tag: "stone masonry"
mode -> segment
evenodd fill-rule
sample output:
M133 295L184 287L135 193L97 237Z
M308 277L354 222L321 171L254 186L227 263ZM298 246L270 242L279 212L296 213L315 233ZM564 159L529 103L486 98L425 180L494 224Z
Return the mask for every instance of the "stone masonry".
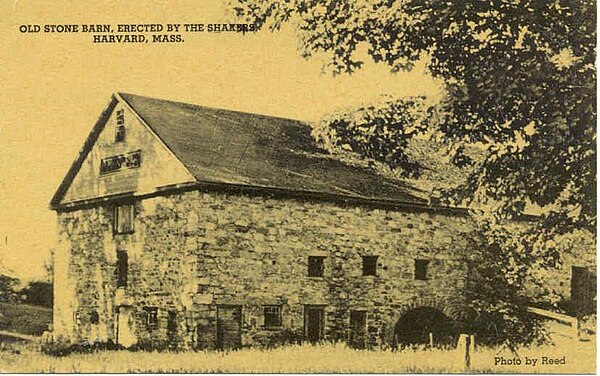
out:
M435 308L452 318L454 309L464 300L462 296L468 273L465 237L471 227L468 218L455 214L436 214L430 211L387 210L312 200L278 199L232 193L193 190L135 200L135 231L131 234L112 234L113 203L58 213L61 244L56 256L57 296L54 330L73 342L92 341L117 341L118 307L130 307L132 313L128 323L134 338L132 343L162 343L181 348L216 348L216 312L219 305L238 305L242 307L241 330L241 346L271 345L290 333L302 334L304 325L303 311L307 305L325 306L324 340L348 340L350 310L366 311L366 343L371 346L392 344L394 322L410 308L423 306ZM126 251L128 256L128 279L126 288L118 288L115 267L117 250ZM282 327L265 328L263 310L264 305L281 306ZM308 256L324 256L324 277L307 277ZM362 256L377 256L377 276L362 276ZM427 280L415 280L414 259L429 260ZM156 308L157 322L149 325L147 307Z

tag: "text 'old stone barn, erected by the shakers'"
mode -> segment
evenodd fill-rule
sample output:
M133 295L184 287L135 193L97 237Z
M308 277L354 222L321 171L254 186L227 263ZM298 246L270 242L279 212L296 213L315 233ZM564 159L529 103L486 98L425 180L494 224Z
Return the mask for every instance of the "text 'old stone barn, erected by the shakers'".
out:
M210 108L126 94L114 94L50 204L57 211L60 240L55 255L55 290L54 335L76 342L91 341L114 342L127 346L143 343L161 343L184 348L228 348L279 343L294 338L307 341L342 340L358 347L405 342L433 341L453 339L459 327L469 269L467 236L473 225L463 209L432 205L422 190L335 158L317 147L306 124L292 120Z

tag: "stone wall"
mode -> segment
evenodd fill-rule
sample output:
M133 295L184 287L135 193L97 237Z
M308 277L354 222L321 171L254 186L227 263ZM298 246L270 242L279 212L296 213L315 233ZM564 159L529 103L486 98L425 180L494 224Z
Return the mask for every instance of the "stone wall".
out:
M57 256L55 331L75 341L96 340L116 340L118 306L128 306L133 312L129 323L138 343L170 343L174 346L212 348L216 346L216 311L218 305L242 305L242 346L263 345L280 341L281 337L302 334L305 305L323 305L325 309L325 339L346 340L349 334L349 310L367 311L367 341L371 346L390 342L394 324L402 313L411 307L426 306L437 308L450 316L462 297L468 271L465 257L468 252L465 237L470 228L469 219L460 216L375 209L321 202L192 191L140 200L135 203L135 233L115 236L112 231L112 209L111 205L59 213L61 244ZM127 251L129 263L128 288L118 288L115 267L117 249ZM264 327L263 305L281 305L283 328L278 330ZM312 256L324 256L324 277L307 277L308 258ZM362 276L362 256L378 255L377 276ZM430 259L427 280L414 280L414 259ZM158 324L150 325L144 307L158 307ZM98 312L99 323L91 323L92 312Z

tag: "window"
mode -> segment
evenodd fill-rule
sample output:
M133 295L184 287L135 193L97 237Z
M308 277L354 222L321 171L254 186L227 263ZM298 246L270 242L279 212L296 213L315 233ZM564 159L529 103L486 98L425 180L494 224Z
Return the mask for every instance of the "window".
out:
M414 276L416 280L426 280L427 278L427 270L429 262L429 260L419 259L415 259L415 265Z
M98 324L99 322L99 315L97 311L91 311L90 316L90 324Z
M146 314L146 326L150 328L155 328L158 324L158 308L154 307L145 307L143 308Z
M127 252L122 250L117 250L117 264L116 268L117 278L117 287L126 287L127 283L128 271L128 257Z
M308 276L311 277L321 277L323 276L324 268L324 258L326 257L320 256L309 256L308 261Z
M116 111L116 127L115 138L115 142L121 142L125 140L125 129L124 114L124 110L121 109Z
M267 306L264 306L264 327L279 327L282 325L281 306L275 305L271 305Z
M115 206L114 210L114 214L113 229L115 234L124 234L133 233L134 229L134 204L122 204Z
M362 259L362 266L363 276L376 276L377 274L377 264L378 256L363 256Z

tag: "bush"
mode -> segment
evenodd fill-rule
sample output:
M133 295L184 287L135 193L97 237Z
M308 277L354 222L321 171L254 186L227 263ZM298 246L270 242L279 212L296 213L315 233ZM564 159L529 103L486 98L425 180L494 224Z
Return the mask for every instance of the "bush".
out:
M87 342L76 343L74 344L69 342L63 338L59 337L53 341L41 344L41 350L44 354L56 357L63 357L75 353L92 353L105 350L122 350L123 346L116 344L112 341L104 342L97 342L93 343Z
M284 328L268 338L266 345L267 348L272 348L282 346L284 345L299 344L302 342L303 334L301 328Z
M171 341L166 340L146 339L140 339L135 344L128 348L129 351L173 351L178 349L177 344Z
M24 295L24 299L26 304L44 307L51 309L53 304L53 285L50 283L39 281L35 281L33 282L29 282L27 286L20 290L20 294Z

